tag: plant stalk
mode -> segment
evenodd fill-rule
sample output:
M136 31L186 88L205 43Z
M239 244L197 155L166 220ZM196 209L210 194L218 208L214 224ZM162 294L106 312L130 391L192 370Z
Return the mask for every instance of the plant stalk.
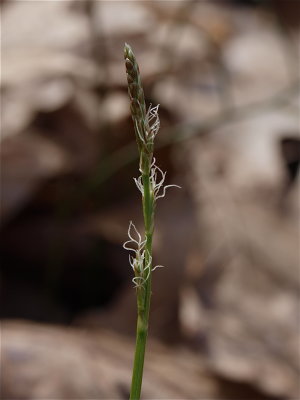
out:
M130 400L139 400L140 398L142 384L145 353L148 332L151 297L152 264L150 266L150 274L145 284L145 287L137 288L137 304L138 312L136 336L136 344L133 369ZM150 167L148 173L142 176L144 190L143 203L144 226L145 228L146 243L145 247L146 251L146 265L149 261L149 258L152 257L152 242L154 222L154 199L150 183Z
M153 161L154 138L159 128L159 120L157 112L158 106L146 110L145 98L140 76L139 67L134 54L130 46L125 43L124 54L128 86L128 92L131 103L130 107L134 126L136 139L140 158L139 167L141 175L136 182L139 189L142 193L142 199L144 223L144 241L134 228L139 237L139 241L133 240L133 241L139 248L135 250L128 246L127 249L136 252L134 262L131 258L131 265L135 272L135 280L137 295L137 309L138 313L137 320L136 343L130 397L130 400L140 400L145 354L148 331L151 296L152 266L152 241L154 226L155 190L155 167L152 165ZM162 180L159 187L163 184L164 174ZM128 235L132 239L130 232L131 224Z

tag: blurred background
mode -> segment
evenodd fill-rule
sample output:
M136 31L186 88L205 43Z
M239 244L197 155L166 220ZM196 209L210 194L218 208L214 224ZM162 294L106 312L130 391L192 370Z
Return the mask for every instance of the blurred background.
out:
M144 399L269 400L299 400L299 179L300 147L299 124L299 0L149 1L2 1L1 216L1 399L127 399L129 393L136 315L135 297L128 257L121 244L126 240L129 219L142 229L141 199L132 179L138 175L137 153L129 107L123 58L124 41L131 45L139 61L147 103L160 104L161 129L156 142L156 162L167 173L167 184L177 183L182 190L172 189L157 203L154 262L166 266L154 273L151 320L144 383Z

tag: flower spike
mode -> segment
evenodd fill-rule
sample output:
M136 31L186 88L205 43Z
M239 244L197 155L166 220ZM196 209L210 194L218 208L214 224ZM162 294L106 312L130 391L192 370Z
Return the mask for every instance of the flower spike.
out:
M166 174L156 165L156 161L153 155L155 138L159 132L160 124L158 111L160 105L146 107L145 98L138 64L135 56L130 46L125 43L124 54L131 113L139 155L139 170L141 175L134 179L135 184L142 195L142 200L144 223L144 236L139 233L132 221L130 221L128 229L128 239L123 245L124 249L130 251L129 258L129 263L134 273L132 281L137 293L137 301L138 317L136 347L130 395L130 399L140 400L141 391L142 375L149 318L151 295L151 282L152 272L163 266L159 265L153 267L152 260L152 241L154 229L154 221L155 205L157 200L165 196L166 190L170 187L180 187L176 185L164 185Z

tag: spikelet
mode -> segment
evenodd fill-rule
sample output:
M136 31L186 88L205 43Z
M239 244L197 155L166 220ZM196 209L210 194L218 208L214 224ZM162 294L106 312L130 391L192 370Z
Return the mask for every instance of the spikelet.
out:
M140 170L144 175L149 173L153 155L154 139L158 131L159 127L158 106L154 107L149 107L148 111L146 111L146 107L143 89L140 76L139 67L134 54L131 48L128 44L125 44L124 50L124 54L127 78L129 96L131 103L131 113L133 121L138 148L140 155Z

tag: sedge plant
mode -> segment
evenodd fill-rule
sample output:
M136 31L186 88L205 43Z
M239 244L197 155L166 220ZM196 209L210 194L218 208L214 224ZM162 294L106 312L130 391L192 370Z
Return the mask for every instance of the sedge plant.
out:
M136 343L131 385L130 400L140 400L146 344L148 332L151 295L151 290L152 272L161 265L153 266L152 259L152 243L154 228L154 216L156 201L165 196L166 190L169 187L178 185L164 185L166 174L156 165L156 161L153 154L154 150L154 140L159 130L160 124L158 109L159 105L146 107L143 89L138 64L135 56L130 46L125 43L124 53L131 113L132 117L139 156L139 168L140 176L133 179L142 196L142 203L144 222L144 233L140 234L132 221L130 221L128 232L129 239L124 244L124 248L130 252L129 257L129 262L133 270L134 276L132 280L136 290L137 300L137 320Z

